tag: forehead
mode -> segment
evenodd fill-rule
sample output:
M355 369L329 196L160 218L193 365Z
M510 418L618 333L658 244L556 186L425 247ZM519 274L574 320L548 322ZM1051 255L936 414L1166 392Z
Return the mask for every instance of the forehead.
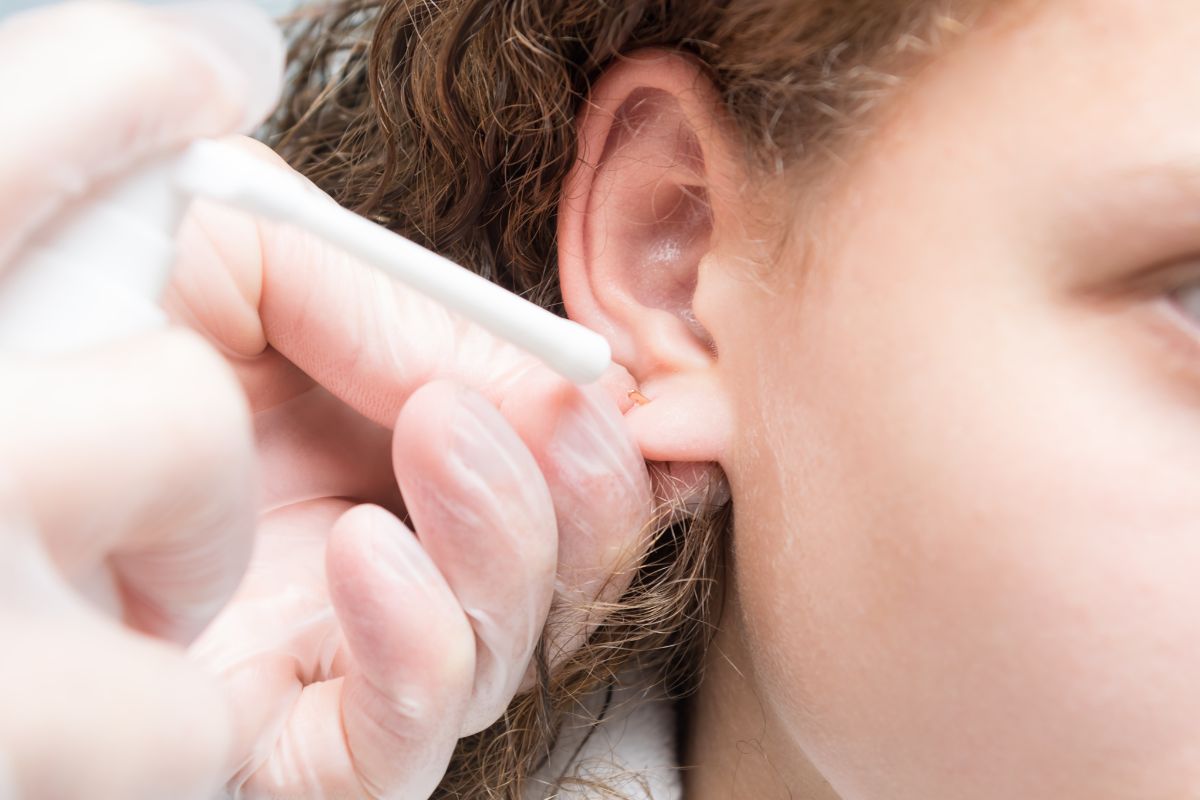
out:
M1195 0L1017 0L996 3L974 29L918 75L877 137L853 183L859 201L888 208L896 226L911 227L919 205L932 226L924 235L948 235L933 222L952 220L966 235L973 224L1032 233L1049 218L1046 207L1120 200L1134 176L1151 176L1150 183L1186 185L1178 176L1200 174L1200 3Z
M924 83L923 109L963 124L970 118L998 126L997 134L1013 136L1091 131L1091 141L1151 135L1162 145L1170 138L1196 139L1196 129L1147 130L1155 123L1195 121L1200 115L1200 3L1195 0L1043 0L1039 2L998 3L977 30L966 36L959 46L931 68Z

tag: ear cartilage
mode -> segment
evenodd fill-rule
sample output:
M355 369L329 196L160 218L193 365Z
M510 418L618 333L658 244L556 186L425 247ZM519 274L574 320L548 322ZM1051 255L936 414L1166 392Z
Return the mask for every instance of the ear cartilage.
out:
M598 380L611 364L611 350L604 337L572 321L557 316L441 256L330 201L295 176L268 165L230 145L210 140L193 143L181 160L177 181L185 191L255 214L299 226L366 263L373 266L535 356L564 377L581 385Z

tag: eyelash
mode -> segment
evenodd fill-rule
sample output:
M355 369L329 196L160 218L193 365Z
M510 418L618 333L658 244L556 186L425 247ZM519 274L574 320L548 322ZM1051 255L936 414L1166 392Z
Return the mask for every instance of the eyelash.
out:
M1174 355L1173 362L1182 373L1194 376L1200 375L1200 299L1200 262L1193 261L1167 270L1156 294L1160 320L1171 324L1158 330L1168 335L1162 341L1169 345L1168 352Z
M1159 323L1171 322L1166 328L1155 326L1161 332L1174 331L1168 338L1174 343L1172 349L1177 353L1187 352L1186 360L1193 369L1197 369L1197 354L1200 350L1200 258L1192 257L1150 266L1118 281L1095 285L1085 292L1094 299L1106 304L1115 302L1122 306L1133 300L1142 308L1153 308Z
M1200 260L1194 257L1157 265L1126 278L1115 285L1111 284L1101 294L1124 305L1126 301L1137 300L1140 307L1154 310L1158 323L1154 326L1160 333L1167 334L1165 341L1171 344L1170 348L1190 370L1198 370L1197 356L1200 351Z
M1115 280L1111 279L1085 288L1081 296L1110 313L1132 313L1140 323L1135 328L1144 333L1164 360L1156 363L1165 365L1169 374L1183 381L1190 396L1194 396L1200 384L1200 257L1191 257L1160 262Z

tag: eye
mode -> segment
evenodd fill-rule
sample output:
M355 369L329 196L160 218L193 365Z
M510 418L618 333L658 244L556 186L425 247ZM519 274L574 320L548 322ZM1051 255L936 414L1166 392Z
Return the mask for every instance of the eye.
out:
M1171 292L1169 297L1174 306L1192 323L1200 328L1200 279L1181 286Z

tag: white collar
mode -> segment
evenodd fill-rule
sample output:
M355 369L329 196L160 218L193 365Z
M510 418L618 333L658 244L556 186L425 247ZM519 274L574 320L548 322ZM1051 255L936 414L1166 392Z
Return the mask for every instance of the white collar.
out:
M526 785L522 800L611 800L614 796L627 800L682 800L682 790L676 754L675 731L676 713L672 703L665 698L660 681L651 679L641 672L624 673L618 686L593 693L585 703L586 711L579 715L576 722L568 721L547 763ZM605 790L588 787L589 781L603 785Z

